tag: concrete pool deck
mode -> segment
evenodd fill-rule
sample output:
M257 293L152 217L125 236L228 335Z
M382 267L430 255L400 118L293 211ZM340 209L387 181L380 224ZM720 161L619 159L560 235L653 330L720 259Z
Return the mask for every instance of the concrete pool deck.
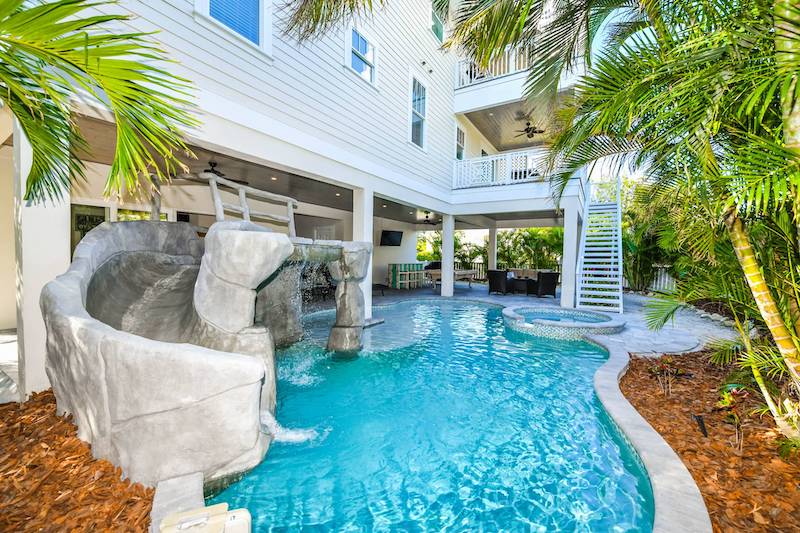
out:
M716 321L702 317L696 312L688 309L680 310L673 321L669 322L661 331L652 331L647 327L644 316L645 306L650 298L642 295L627 293L623 296L624 312L621 316L627 322L624 332L608 337L624 340L628 352L643 355L656 356L665 353L678 353L697 350L710 340L722 338L733 338L735 334L732 329ZM487 285L473 283L471 288L465 283L456 282L453 299L474 300L506 306L546 306L559 307L559 298L529 296L518 294L501 295L497 294L487 295ZM427 287L413 290L400 290L386 289L383 296L379 291L373 291L373 305L382 305L410 299L439 297L438 290ZM620 317L617 313L611 317Z

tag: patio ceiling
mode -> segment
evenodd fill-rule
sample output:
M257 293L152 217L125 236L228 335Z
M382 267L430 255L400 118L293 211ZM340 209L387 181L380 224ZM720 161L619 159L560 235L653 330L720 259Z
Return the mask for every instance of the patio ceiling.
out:
M479 215L462 215L456 217L456 224L458 229L486 229L489 223L494 223L498 229L530 227L557 227L563 225L563 219L562 215L554 210L547 210L545 211L524 211L504 213L495 213Z
M373 215L376 217L386 218L412 224L417 224L421 225L426 224L426 214L428 220L435 223L430 225L430 229L437 229L441 221L441 214L432 211L419 208L376 196L375 201Z
M542 108L533 114L531 104L524 100L509 103L464 114L498 151L518 150L544 144L550 141L559 126L559 122L553 111ZM533 139L529 139L526 135L519 135L518 130L524 129L528 121L534 126L544 129L545 133L535 135ZM571 92L563 91L558 98L566 98Z
M300 202L349 211L353 210L353 195L350 189L295 174L192 145L192 150L198 159L182 158L193 174L209 168L208 162L213 160L217 162L216 169L224 173L226 178L241 180L255 188L295 198ZM106 164L111 164L113 156L115 135L112 124L92 118L78 117L79 126L84 135L91 150L80 155L83 160ZM373 210L374 216L415 224L425 221L425 211L418 208L375 196ZM432 212L429 218L440 222L441 216Z
M295 198L300 202L318 205L352 212L352 190L248 161L235 157L192 146L196 159L182 157L183 162L187 165L192 173L200 172L209 168L208 162L212 160L217 162L216 169L224 174L227 179L241 180L255 188ZM112 164L115 142L115 135L112 124L92 118L78 117L78 124L91 149L80 155L83 160L106 164Z

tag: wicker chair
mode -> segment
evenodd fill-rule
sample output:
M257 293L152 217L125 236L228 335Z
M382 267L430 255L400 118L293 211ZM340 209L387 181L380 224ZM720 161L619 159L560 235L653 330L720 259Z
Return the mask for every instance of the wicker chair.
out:
M528 284L528 295L535 295L539 297L550 295L556 298L556 290L560 274L557 272L539 272L538 274L536 284Z
M513 286L508 279L508 271L504 270L488 270L487 273L489 288L489 294L493 293L507 294L513 291Z

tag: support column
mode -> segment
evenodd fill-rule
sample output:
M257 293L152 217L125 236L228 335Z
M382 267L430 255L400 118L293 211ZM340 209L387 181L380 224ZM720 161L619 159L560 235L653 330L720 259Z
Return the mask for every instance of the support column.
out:
M454 246L455 216L445 214L442 218L441 275L441 296L448 297L452 297L454 293Z
M579 219L577 206L577 202L571 202L563 206L564 210L564 235L562 257L561 288L561 307L571 308L575 307L577 263L580 231L579 230Z
M373 220L374 190L367 188L354 189L353 194L353 241L361 241L373 243L373 250L376 244L373 241ZM372 269L372 254L370 254L369 263L367 270L366 276L360 284L364 297L365 315L366 320L372 318Z
M24 398L34 392L47 389L50 385L45 372L46 332L39 304L40 294L44 285L68 269L70 262L70 212L69 191L65 191L61 200L54 203L47 201L35 205L23 200L25 186L33 157L31 145L15 120L13 135L14 170L13 174L14 192L14 224L17 267L16 290L18 351L19 363L19 389Z
M488 270L497 270L497 228L494 226L489 228L488 243L487 242L488 262Z

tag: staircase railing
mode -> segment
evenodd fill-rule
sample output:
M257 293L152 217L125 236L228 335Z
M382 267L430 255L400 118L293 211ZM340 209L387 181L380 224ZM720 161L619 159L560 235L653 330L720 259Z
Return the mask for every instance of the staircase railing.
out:
M586 278L585 271L587 232L590 213L590 207L594 204L616 204L613 226L615 231L614 244L616 251L615 261L618 274L617 289L620 296L619 303L619 313L623 312L622 294L624 281L621 218L622 214L621 201L621 179L619 175L616 180L593 182L587 180L584 199L583 220L583 226L581 232L578 257L578 267L576 271L576 305L580 305L583 297L584 285Z
M618 251L617 258L619 277L618 281L619 293L621 296L623 292L623 282L624 278L623 263L622 230L622 215L621 194L622 184L621 175L618 175L616 182L616 191L617 219L616 223L617 235L617 249ZM623 298L620 298L619 307L619 312L623 313Z

